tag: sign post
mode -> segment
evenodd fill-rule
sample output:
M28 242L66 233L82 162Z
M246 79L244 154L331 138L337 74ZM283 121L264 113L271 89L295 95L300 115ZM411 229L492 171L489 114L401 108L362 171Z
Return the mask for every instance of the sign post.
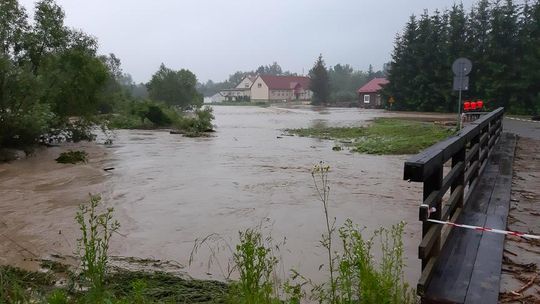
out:
M455 91L459 91L458 113L458 117L457 122L458 129L461 129L461 113L462 95L462 91L468 90L469 84L469 78L467 75L471 72L472 64L470 60L466 58L459 58L453 62L452 66L452 70L454 74L453 89Z

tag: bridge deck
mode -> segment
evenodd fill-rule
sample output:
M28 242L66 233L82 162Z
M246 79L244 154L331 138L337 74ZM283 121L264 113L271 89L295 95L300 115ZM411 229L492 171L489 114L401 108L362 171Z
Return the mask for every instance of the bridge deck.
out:
M504 235L461 228L452 228L438 258L431 280L427 287L422 303L497 303L499 292L499 285L504 244ZM456 221L458 223L501 229L505 230L509 207L512 178L512 165L516 140L515 136L504 132L500 141L494 149L480 178L478 186Z

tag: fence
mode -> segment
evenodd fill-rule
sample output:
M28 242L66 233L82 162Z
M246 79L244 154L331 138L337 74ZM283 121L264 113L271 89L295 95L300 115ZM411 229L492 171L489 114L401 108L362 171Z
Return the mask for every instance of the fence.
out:
M463 207L468 201L470 196L474 191L495 143L499 140L502 129L503 107L484 115L461 130L458 134L432 146L412 157L405 163L404 174L404 180L423 183L423 202L419 209L419 217L422 222L422 240L419 246L418 255L422 262L422 272L417 287L418 294L423 295L426 287L429 282L440 251L446 240L447 234L442 233L443 226L425 221L429 218L444 221L454 221L459 215ZM445 164L451 160L451 166L445 175ZM449 190L449 194L445 196Z

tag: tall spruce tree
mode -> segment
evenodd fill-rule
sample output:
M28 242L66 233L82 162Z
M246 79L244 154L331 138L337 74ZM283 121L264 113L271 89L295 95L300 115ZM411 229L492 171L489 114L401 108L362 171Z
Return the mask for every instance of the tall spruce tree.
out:
M330 91L329 80L328 72L321 54L318 58L313 67L309 73L311 80L310 85L310 89L313 93L312 104L315 105L322 105L327 103L329 98Z
M396 39L388 76L389 83L383 88L383 95L388 98L392 97L396 101L392 108L400 110L408 110L415 109L417 105L415 98L415 89L412 80L418 71L416 62L417 56L415 52L415 44L417 41L418 24L416 18L416 16L412 15L405 27L403 34L396 37Z
M518 59L519 60L518 69L519 78L521 79L517 87L518 93L518 99L521 103L519 109L514 110L520 114L531 113L537 116L540 112L540 1L538 0L532 3L525 3L519 25L520 28L518 36L520 44Z

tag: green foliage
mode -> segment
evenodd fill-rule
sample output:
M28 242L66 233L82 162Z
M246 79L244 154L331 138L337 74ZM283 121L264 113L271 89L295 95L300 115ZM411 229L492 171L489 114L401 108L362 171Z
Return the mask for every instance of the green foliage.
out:
M70 124L69 117L74 116L84 117L88 121L96 122L92 117L100 111L113 111L113 100L124 97L118 87L111 89L113 83L117 81L119 61L117 65L108 64L95 54L98 47L96 39L80 31L70 29L64 25L65 14L61 7L52 0L42 0L35 2L34 21L30 26L25 10L15 0L9 0L0 2L0 147L26 147L38 143L43 134L62 134L72 140L92 139L88 131L90 127Z
M66 304L70 303L67 295L65 291L60 289L56 289L48 296L46 302L49 304Z
M291 129L286 131L301 136L307 136L325 139L334 139L349 142L352 147L353 151L371 154L413 154L418 152L451 135L453 131L447 128L430 123L384 118L377 118L373 123L366 127L316 127L305 129Z
M487 107L493 109L502 105L510 112L522 114L537 114L539 106L540 72L540 1L536 0L518 5L511 0L490 2L489 0L479 0L467 15L462 5L453 5L451 9L442 12L436 11L430 16L427 12L418 17L412 15L402 34L396 39L389 76L390 83L384 87L384 95L395 99L394 109L425 111L438 111L455 112L458 108L458 98L456 93L451 91L452 78L451 65L456 58L467 57L473 62L469 90L464 92L464 99L483 99Z
M83 151L74 151L70 150L67 152L62 152L59 157L55 159L58 163L68 164L75 164L81 162L86 163L87 161L88 156L87 152Z
M44 293L53 286L54 282L53 278L49 274L37 272L31 272L8 266L0 266L0 303L26 303L37 294L38 295Z
M163 64L161 64L160 68L152 77L150 81L147 85L150 98L156 101L164 102L169 105L174 105L185 109L202 105L202 95L199 94L196 89L197 81L196 76L188 70L183 69L178 71L175 71L168 68Z
M313 91L312 104L317 105L327 104L330 92L328 72L327 70L321 54L318 58L313 67L310 71L309 75L311 79L310 86L310 90Z
M90 289L87 295L92 298L96 297L98 298L102 297L105 291L105 278L107 271L109 243L113 233L117 231L120 225L116 220L113 220L113 208L107 208L105 212L99 213L98 207L101 201L100 197L91 195L89 205L81 205L75 217L81 231L81 236L78 240L78 254L81 261L84 279L90 284Z
M240 276L239 280L231 284L230 303L254 304L279 303L275 298L274 291L276 288L273 283L272 276L277 262L277 258L273 256L269 238L263 239L261 232L253 229L248 229L239 233L240 241L233 255L234 265Z
M90 116L97 113L99 109L100 103L99 95L109 76L107 68L100 59L87 50L82 50L74 48L64 51L58 54L50 55L43 61L40 69L40 73L43 81L43 86L47 87L41 99L51 104L55 113L61 117L78 116Z
M375 232L374 236L367 240L363 238L362 230L349 219L337 230L329 213L329 199L330 187L328 182L329 166L322 161L312 169L312 176L319 199L322 203L326 225L326 232L322 235L321 244L327 252L329 281L322 284L315 284L293 270L293 279L301 278L308 284L312 286L312 299L320 303L339 304L368 303L389 303L394 304L415 303L414 293L404 281L403 266L403 244L402 239L404 226L403 222L393 226L389 229L381 228ZM382 258L380 264L376 264L372 251L374 240L377 236L380 240ZM338 252L332 246L335 232L338 231L341 248Z

